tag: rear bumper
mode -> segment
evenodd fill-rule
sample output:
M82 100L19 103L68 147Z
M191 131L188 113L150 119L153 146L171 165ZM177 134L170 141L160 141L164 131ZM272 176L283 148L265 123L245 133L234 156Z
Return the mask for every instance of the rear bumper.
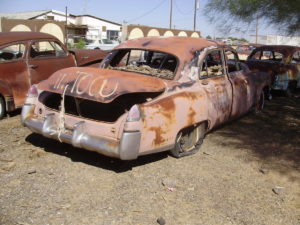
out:
M21 119L24 126L26 126L31 130L36 133L38 133L46 137L58 140L62 142L67 143L79 148L83 148L88 150L97 152L104 155L117 158L124 160L130 160L138 158L140 144L141 134L139 131L131 132L123 132L121 140L112 139L96 136L90 134L85 131L85 124L84 120L81 121L75 124L72 129L69 129L62 132L59 131L58 126L55 121L55 114L47 114L43 119L34 117L33 115L34 105L27 105L25 104L22 109Z

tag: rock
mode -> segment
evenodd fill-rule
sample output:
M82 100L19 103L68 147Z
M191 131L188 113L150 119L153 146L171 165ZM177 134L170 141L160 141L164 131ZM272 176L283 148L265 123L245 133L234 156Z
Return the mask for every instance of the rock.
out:
M163 217L159 217L157 220L157 223L161 225L165 225L166 223L165 219Z
M11 171L16 165L16 163L14 162L9 162L1 166L1 169L7 171Z
M28 172L28 174L32 174L36 173L36 169L32 168L33 169L28 170L27 174Z
M266 174L270 171L267 169L263 168L259 168L259 171L264 174Z
M272 189L272 190L275 194L279 195L283 193L284 187L277 186Z
M209 153L204 151L203 154L208 155L212 155Z
M170 178L166 178L162 181L162 185L168 187L175 187L177 182L174 180Z

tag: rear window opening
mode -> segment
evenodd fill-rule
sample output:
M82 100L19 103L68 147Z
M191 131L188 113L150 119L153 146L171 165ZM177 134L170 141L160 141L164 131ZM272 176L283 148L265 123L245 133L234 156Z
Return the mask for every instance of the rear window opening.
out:
M178 62L176 57L167 53L160 52L154 51L143 50L129 49L124 49L120 50L116 50L109 54L102 65L103 68L106 68L131 72L135 72L143 74L157 77L165 79L172 80L174 77Z
M163 92L155 92L153 93L131 93L122 95L118 97L109 103L103 103L70 96L65 95L65 113L87 119L106 122L114 122L122 115L127 111L129 111L132 106L136 104L141 104L151 100L158 96ZM47 107L55 111L59 111L61 102L61 94L54 93L46 91L40 94L39 101L41 102Z

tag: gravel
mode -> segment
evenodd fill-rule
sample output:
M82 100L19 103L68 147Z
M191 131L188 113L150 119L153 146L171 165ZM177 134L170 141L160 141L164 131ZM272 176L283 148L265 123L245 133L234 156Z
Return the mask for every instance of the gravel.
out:
M195 155L178 159L173 158L166 153L162 153L141 157L134 161L124 162L54 141L32 133L20 124L19 114L0 120L0 224L7 225L22 224L26 225L67 224L111 225L116 224L171 224L242 224L271 225L278 224L293 225L300 224L300 129L300 98L291 98L275 97L266 107L264 112L258 115L251 113L208 134L205 139L200 151Z

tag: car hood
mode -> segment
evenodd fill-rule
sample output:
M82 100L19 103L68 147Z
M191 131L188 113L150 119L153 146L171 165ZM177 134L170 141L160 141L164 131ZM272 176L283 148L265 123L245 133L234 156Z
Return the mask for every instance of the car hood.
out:
M130 93L153 92L163 92L167 86L162 79L134 73L107 69L83 67L85 68L76 67L72 67L57 71L52 76L38 84L39 89L61 94L65 93L66 95L107 103L112 101L119 96L125 94Z

